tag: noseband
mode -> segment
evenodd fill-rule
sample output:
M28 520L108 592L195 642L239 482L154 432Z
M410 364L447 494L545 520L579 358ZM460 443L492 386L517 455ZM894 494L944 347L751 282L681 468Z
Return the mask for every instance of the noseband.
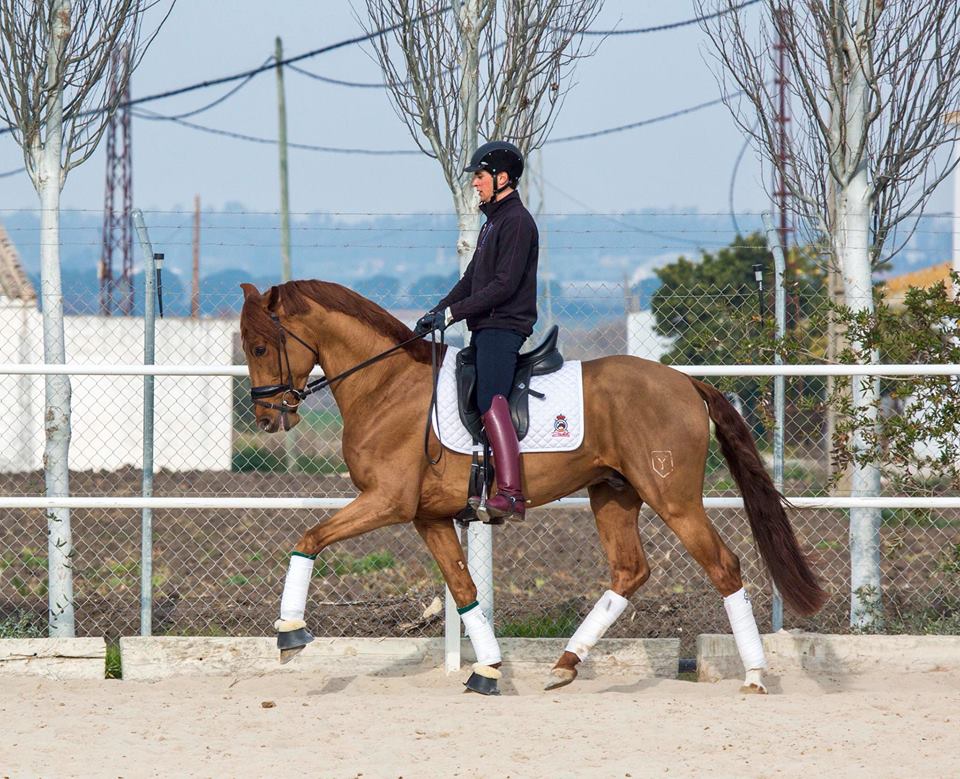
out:
M322 382L323 378L307 383L302 390L295 387L291 364L287 348L287 335L305 347L313 354L315 366L320 360L317 350L294 333L283 327L277 315L272 314L271 319L277 328L280 347L278 351L278 374L282 380L284 373L284 359L286 362L287 382L282 384L251 387L251 397L255 405L280 411L282 416L283 428L287 428L287 414L296 411L302 401L319 387L313 386ZM280 403L276 403L263 400L281 393ZM294 402L288 404L288 398L292 398Z

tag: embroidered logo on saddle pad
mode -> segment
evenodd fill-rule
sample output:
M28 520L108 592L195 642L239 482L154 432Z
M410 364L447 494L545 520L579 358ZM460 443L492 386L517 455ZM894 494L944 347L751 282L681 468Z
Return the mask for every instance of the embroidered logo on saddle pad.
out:
M553 430L552 437L569 437L570 433L568 429L568 424L566 416L563 414L558 414L555 419L553 425Z

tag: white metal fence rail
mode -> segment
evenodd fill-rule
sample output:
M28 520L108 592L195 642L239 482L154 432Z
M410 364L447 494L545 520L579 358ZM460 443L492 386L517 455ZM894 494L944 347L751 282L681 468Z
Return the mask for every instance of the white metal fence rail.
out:
M348 505L350 498L277 497L219 497L207 496L163 497L123 496L100 497L90 496L50 497L0 495L0 508L45 509L60 507L79 509L235 509L333 510ZM688 375L711 376L936 376L960 374L960 365L735 365L673 366ZM242 377L247 375L247 367L234 365L156 365L120 364L116 365L84 364L61 365L1 363L0 374L16 376L66 374L76 376L187 376L204 377L227 376ZM960 508L960 497L815 497L790 497L791 504L798 509L848 509L852 508L945 510ZM704 506L713 509L739 509L744 505L739 498L706 496ZM583 509L590 504L586 498L569 498L551 504L551 508ZM453 645L459 639L459 631L449 624L445 632L448 642L448 654L458 651ZM491 570L484 572L492 587L493 574ZM456 612L447 609L448 616Z

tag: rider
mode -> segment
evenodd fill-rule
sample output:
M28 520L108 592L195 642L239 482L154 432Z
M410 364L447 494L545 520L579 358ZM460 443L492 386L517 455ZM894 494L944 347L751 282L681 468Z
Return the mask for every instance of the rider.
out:
M498 493L485 502L491 517L523 518L525 506L520 477L519 445L507 402L513 382L518 352L537 319L538 230L533 218L523 204L516 189L524 167L523 155L515 145L502 141L493 141L478 148L464 171L473 174L472 185L478 194L486 220L478 235L476 250L463 276L443 299L418 321L415 332L423 334L465 318L476 353L477 400L487 437L492 447L496 465Z

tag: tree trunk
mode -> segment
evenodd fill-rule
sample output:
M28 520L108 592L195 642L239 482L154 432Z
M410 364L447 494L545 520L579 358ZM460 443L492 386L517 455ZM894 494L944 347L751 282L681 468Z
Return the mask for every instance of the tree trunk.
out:
M838 189L837 216L838 255L843 273L846 303L853 312L874 312L870 253L870 194L864 138L867 131L868 85L862 63L867 59L865 51L849 57L849 82L846 105L846 130L845 169L851 173L846 183ZM880 552L880 531L881 513L879 509L853 508L850 512L851 599L850 620L852 627L866 627L878 620L881 601ZM879 379L853 376L851 382L854 407L859 418L866 420L866 429L859 424L854 432L852 444L856 461L852 470L851 493L852 497L874 497L880 494L880 474L876 465L863 463L867 435L875 433L879 398ZM852 49L865 40L863 33L869 12L865 4L860 10L855 39L847 42ZM854 350L862 353L861 343L851 342ZM877 363L877 354L870 353L870 363Z
M44 361L49 364L65 364L65 344L59 250L59 211L62 176L61 163L63 92L60 83L48 102L42 146L37 139L32 150L37 177L36 184L41 206L41 289ZM48 580L49 636L73 637L75 630L72 570L72 537L69 509L58 508L47 510L48 532ZM71 395L70 378L65 375L50 375L45 379L45 443L44 460L46 493L48 497L69 495L69 474L68 457L71 434L70 417ZM53 83L59 82L62 69L61 59L64 41L69 33L70 5L69 0L58 0L52 19L52 33L48 53L48 79Z
M461 78L459 95L463 112L463 124L461 130L461 149L465 159L469 159L478 146L479 134L479 44L481 13L480 0L462 0L457 9L463 47L460 54ZM457 248L460 275L464 273L475 249L479 225L479 217L474 193L471 186L472 177L468 174L463 177L459 191L454 188L453 195L458 217L458 235Z

